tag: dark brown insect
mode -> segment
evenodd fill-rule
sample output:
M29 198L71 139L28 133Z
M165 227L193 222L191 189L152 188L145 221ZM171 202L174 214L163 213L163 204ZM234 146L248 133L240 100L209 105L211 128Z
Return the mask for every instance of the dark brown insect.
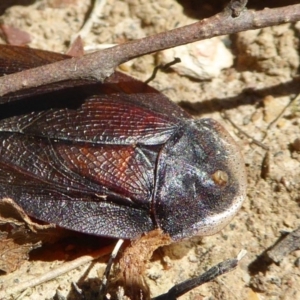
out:
M236 144L225 129L213 119L195 120L159 92L145 84L121 73L116 72L102 84L85 81L70 81L29 90L0 98L0 198L9 197L18 203L30 216L77 231L102 236L131 239L159 227L175 241L195 235L209 235L218 231L231 220L245 199L246 179L243 159ZM0 74L7 74L68 58L64 55L25 48L0 46Z

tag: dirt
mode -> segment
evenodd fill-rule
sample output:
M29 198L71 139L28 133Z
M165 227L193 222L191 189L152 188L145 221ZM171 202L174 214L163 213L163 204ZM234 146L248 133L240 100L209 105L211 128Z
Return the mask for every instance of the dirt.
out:
M159 73L150 84L165 94L195 117L211 117L222 123L236 140L244 156L248 174L248 187L247 198L241 210L229 225L216 235L202 238L195 238L165 247L155 254L146 271L146 278L153 297L164 293L176 283L198 275L223 260L234 257L244 248L248 253L241 261L237 269L184 295L179 299L240 299L250 300L267 299L300 299L300 250L294 251L277 264L268 261L265 254L286 232L291 232L300 226L300 153L298 145L300 134L300 100L290 105L276 123L270 126L284 108L299 92L299 48L300 22L246 32L221 39L234 56L233 66L222 70L217 77L206 80L195 80L172 71ZM195 22L193 10L212 14L220 9L205 1L192 1L158 0L154 1L134 0L107 0L89 32L82 37L87 48L96 48L101 44L114 44ZM1 23L17 27L29 33L32 39L30 47L60 52L66 52L72 38L76 36L92 4L87 0L41 0L37 1L13 1L13 7L1 3ZM105 259L92 265L83 266L53 280L25 291L21 299L52 299L57 292L72 300L71 283L81 280L79 286L84 289L95 290L105 266ZM0 286L14 285L41 274L63 263L63 260L31 259L14 272L0 277ZM150 77L158 56L149 55L122 66L122 70L142 80ZM268 147L269 151L254 143L252 138ZM224 118L224 114L237 125L240 131ZM246 132L251 138L240 132ZM268 152L268 162L265 158Z

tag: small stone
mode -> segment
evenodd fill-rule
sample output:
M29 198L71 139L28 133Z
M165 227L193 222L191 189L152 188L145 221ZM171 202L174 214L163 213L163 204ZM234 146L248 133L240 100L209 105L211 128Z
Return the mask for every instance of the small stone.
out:
M292 144L292 146L293 150L298 151L300 151L300 138L296 138Z
M165 50L159 53L158 58L159 63L165 64L174 60L174 57L178 57L181 59L181 63L173 65L172 68L176 72L181 75L201 80L206 79L210 79L219 76L221 70L232 66L233 62L233 55L226 47L221 39L216 37L208 40L204 40L170 49Z
M294 263L296 267L300 267L300 257L298 257L295 261Z

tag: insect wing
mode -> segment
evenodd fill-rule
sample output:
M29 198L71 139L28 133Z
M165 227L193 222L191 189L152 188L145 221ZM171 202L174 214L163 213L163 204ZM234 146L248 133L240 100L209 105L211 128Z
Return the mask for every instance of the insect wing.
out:
M89 92L83 91L86 87L77 87L81 93L76 94L75 90L68 87L48 93L42 96L26 92L17 95L18 103L2 104L0 126L0 196L13 198L29 214L39 219L78 231L107 236L132 238L143 232L153 229L153 224L150 216L156 158L161 145L170 137L178 125L178 117L185 114L177 108L169 118L164 112L173 110L173 104L169 104L165 97L160 98L158 92L141 83L137 87L137 93L134 93L134 86L127 75L116 74L104 84L91 84ZM70 97L73 93L75 99L80 94L76 108L65 107L44 109L39 106L36 110L29 111L26 104L23 114L24 103L36 103L40 101L59 103L64 102L66 94ZM11 114L11 106L19 112L17 116L4 117ZM162 102L158 109L157 102Z

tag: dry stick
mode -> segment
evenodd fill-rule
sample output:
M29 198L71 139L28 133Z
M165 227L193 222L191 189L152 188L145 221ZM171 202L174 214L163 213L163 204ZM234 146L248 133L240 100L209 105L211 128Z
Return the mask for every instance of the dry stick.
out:
M263 143L266 139L268 135L269 130L277 124L277 123L282 117L285 113L288 108L294 103L300 99L300 94L297 94L282 110L278 116L267 126L265 134L262 140Z
M273 245L272 249L267 252L267 254L275 263L279 263L282 259L292 252L296 250L300 249L300 227L297 228L297 229L290 233L284 238L274 246Z
M119 239L111 253L109 260L107 263L105 271L102 278L102 282L99 289L99 299L104 299L105 296L104 295L106 291L108 284L108 276L109 278L111 268L114 261L119 252L120 249L124 242L124 239Z
M166 64L161 64L155 67L151 76L146 80L143 82L147 84L153 80L154 80L157 74L158 70L164 70L162 71L166 70L165 71L172 66L176 64L181 62L180 58L175 57L174 60Z
M222 12L210 18L204 19L196 23L152 36L130 42L107 49L78 58L73 58L37 68L1 77L0 80L0 96L20 90L66 80L70 80L82 79L93 80L102 82L113 73L115 68L120 64L140 56L151 53L200 40L222 35L236 33L242 31L266 27L289 22L294 22L300 20L300 4L296 4L280 8L266 9L259 11L242 11L239 17L233 18L230 9L226 9Z
M229 4L228 5L228 10L229 8L232 12L232 16L234 17L238 17L245 8L247 4L248 0L231 0Z
M207 282L209 282L215 279L219 276L231 271L237 267L239 261L246 255L247 251L245 250L241 250L237 257L233 259L229 259L222 262L214 266L207 271L203 274L195 278L190 279L176 285L172 288L166 293L162 295L156 297L151 300L175 300L189 291Z
M113 245L101 249L94 252L89 255L86 255L72 261L65 263L59 267L40 276L32 279L23 283L21 283L16 286L6 288L0 291L0 299L8 299L10 295L19 293L28 288L33 287L47 281L51 280L80 266L111 253L114 247Z
M79 36L84 39L84 37L86 37L91 30L93 25L96 21L97 15L98 17L101 13L106 3L106 0L94 0L93 6L91 11L87 19L86 19L84 24L80 30L80 31L75 34L71 40L71 43Z
M222 113L222 117L226 120L230 122L232 126L238 130L238 132L244 135L252 141L253 143L267 151L270 150L269 147L262 143L266 140L269 130L276 125L276 124L279 120L285 113L288 108L294 103L300 99L300 94L299 94L293 99L285 106L277 117L267 126L266 131L262 140L263 141L259 141L255 139L248 134L237 126L229 117L227 113L223 112Z
M222 112L221 116L222 116L224 120L226 120L241 134L245 136L253 142L251 143L253 143L267 151L269 150L269 147L265 145L261 142L255 139L236 125L230 118L227 113L223 112Z

